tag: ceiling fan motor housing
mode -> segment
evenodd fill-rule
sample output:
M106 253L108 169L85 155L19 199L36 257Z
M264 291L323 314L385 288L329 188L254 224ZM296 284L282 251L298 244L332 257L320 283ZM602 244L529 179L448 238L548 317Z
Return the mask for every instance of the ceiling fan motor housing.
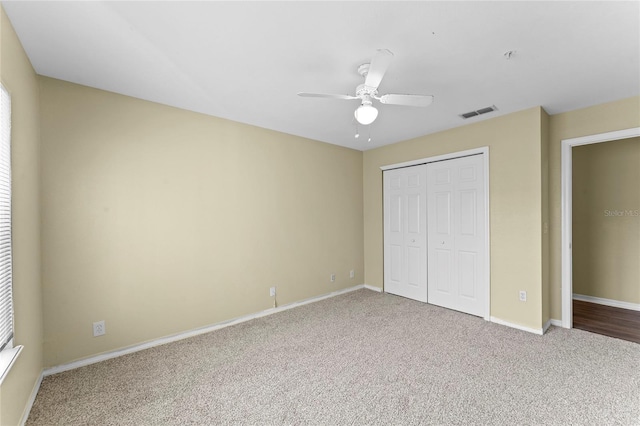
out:
M378 92L376 87L369 86L362 84L356 87L356 96L361 98L361 99L365 100L364 96L367 96L375 98ZM357 71L362 77L366 79L370 69L370 63L364 63L359 66Z
M356 96L361 98L364 102L368 98L375 97L378 93L376 88L369 87L364 84L361 84L357 86L356 91Z

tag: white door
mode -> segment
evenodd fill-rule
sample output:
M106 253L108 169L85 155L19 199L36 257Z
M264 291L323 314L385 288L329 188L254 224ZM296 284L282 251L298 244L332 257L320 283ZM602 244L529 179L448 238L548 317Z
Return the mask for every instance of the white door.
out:
M476 155L427 164L428 246L428 303L433 304L479 316L485 316L486 308L485 256L487 255L485 245L486 232L485 225L484 162L483 155Z
M426 222L427 218L426 207L426 165L420 165L411 167L385 171L383 175L384 197L384 291L390 293L421 301L427 302L427 267L426 258L427 236Z

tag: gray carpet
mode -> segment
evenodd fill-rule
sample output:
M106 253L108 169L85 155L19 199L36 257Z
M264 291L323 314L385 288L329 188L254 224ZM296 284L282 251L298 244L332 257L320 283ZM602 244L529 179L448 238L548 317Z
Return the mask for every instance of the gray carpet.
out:
M475 317L394 296L361 290L195 337L45 378L26 425L149 425L214 424L411 425L424 424L463 425L640 425L640 345L585 332L552 327L543 337L490 323Z

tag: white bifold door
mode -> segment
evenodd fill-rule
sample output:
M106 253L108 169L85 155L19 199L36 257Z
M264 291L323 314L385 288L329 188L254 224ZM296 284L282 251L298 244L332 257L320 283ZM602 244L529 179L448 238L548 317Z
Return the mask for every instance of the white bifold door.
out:
M428 281L429 303L479 316L485 316L487 305L486 301L485 258L485 227L484 163L482 154L427 164L428 208Z
M386 171L383 175L384 195L384 291L479 316L486 316L488 307L487 298L488 286L485 275L486 247L485 176L483 155L476 155Z
M390 293L421 301L427 302L427 266L426 262L427 234L426 223L427 219L426 210L426 167L422 165L385 171L383 175L384 195L384 239L384 291Z

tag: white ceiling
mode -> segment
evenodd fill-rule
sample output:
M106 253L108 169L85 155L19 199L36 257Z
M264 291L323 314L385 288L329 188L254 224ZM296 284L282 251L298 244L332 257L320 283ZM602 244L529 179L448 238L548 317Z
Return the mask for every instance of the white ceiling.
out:
M640 94L640 2L373 2L79 2L2 2L34 67L38 74L360 150L369 149L539 105L553 114ZM378 48L390 49L396 56L379 88L380 93L409 93L435 95L435 101L428 109L379 105L379 117L371 126L360 128L360 133L373 139L353 138L357 127L352 114L359 102L297 97L299 91L351 94L363 80L356 72L358 65L369 61ZM458 114L496 104L498 111L464 121ZM509 50L516 51L509 61L502 55Z

